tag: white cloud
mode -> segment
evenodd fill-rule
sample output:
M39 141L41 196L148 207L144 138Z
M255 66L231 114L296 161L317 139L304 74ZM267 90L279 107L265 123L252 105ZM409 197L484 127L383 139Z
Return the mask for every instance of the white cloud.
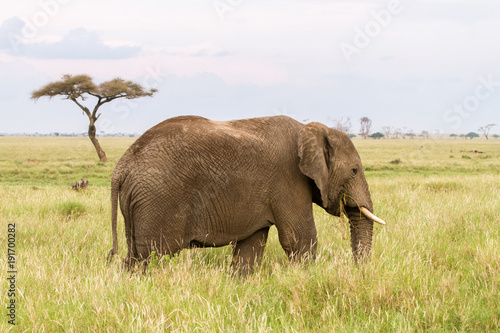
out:
M22 20L14 16L2 22L0 26L0 49L8 49L13 47L13 40L16 34L19 34L21 30L25 24Z
M34 58L49 59L123 59L137 56L142 49L137 46L119 46L111 47L102 42L98 34L81 27L71 30L58 41L52 42L29 42L23 35L22 31L26 23L17 17L13 17L4 21L0 27L0 49L4 49L11 55Z
M137 56L141 49L136 46L127 46L111 47L104 44L99 38L97 33L89 31L83 28L78 28L72 30L58 42L50 43L43 42L39 43L26 44L22 49L21 55L37 58L54 59L123 59Z

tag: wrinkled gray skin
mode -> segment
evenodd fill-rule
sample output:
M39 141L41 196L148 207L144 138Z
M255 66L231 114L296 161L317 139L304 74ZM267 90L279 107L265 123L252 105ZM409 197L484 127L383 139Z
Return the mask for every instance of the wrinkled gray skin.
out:
M116 224L118 195L125 224L128 252L125 262L129 265L148 258L152 250L161 255L173 255L185 248L233 245L233 265L240 274L247 274L261 260L270 227L276 225L280 243L290 260L316 257L317 234L313 217L312 202L316 203L332 215L340 216L342 205L350 221L351 245L355 260L370 256L373 222L360 213L358 205L372 211L372 202L359 156L352 142L346 134L317 123L302 124L286 116L282 116L218 122L195 116L183 116L166 120L150 129L129 148L117 164L112 177L112 213L113 247L110 254L117 254L117 241Z

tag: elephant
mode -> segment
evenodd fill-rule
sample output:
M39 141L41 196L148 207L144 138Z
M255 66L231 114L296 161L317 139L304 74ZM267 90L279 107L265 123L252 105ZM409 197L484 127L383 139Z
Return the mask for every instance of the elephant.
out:
M128 266L147 261L153 250L158 255L173 255L186 248L232 246L232 267L240 275L251 273L261 260L270 227L276 226L280 244L291 261L315 260L317 244L317 232L313 216L313 202L333 216L347 215L350 225L352 254L356 262L370 256L374 221L382 224L386 223L373 214L372 202L359 155L348 135L317 122L303 124L287 116L277 116L225 121L213 121L199 116L181 116L165 120L147 131L133 143L120 159L113 172L111 183L112 215L112 248L109 255L117 254L118 244L116 227L118 199L124 220L128 254L123 262Z

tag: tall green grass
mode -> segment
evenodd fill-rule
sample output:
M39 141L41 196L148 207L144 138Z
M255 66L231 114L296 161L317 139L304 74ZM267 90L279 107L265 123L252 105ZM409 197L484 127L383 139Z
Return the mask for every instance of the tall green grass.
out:
M16 242L18 257L17 325L13 329L4 316L0 323L0 331L55 332L69 331L180 332L329 332L338 331L359 332L378 331L387 332L500 331L500 144L486 141L434 141L400 140L354 141L365 165L376 213L388 223L386 227L375 226L372 260L362 265L354 265L351 258L347 220L330 216L316 206L314 211L319 237L317 262L306 267L290 265L279 243L276 230L272 228L263 261L254 274L244 280L233 277L230 265L231 248L184 250L178 257L161 259L149 266L146 274L122 272L118 258L108 267L104 261L111 245L109 180L114 164L133 140L129 139L100 139L111 163L100 164L91 145L82 139L64 138L37 140L30 138L0 138L0 217L4 230L0 235L0 243L6 248L7 223L16 223ZM81 177L89 178L90 186L86 191L74 192L69 185ZM119 253L123 258L127 252L121 216L119 222ZM0 276L4 282L7 270L5 255L0 258L2 268ZM0 291L2 304L7 305L6 292ZM26 163L27 158L38 159L40 163ZM467 153L473 149L481 150L483 154ZM401 164L389 163L399 157Z

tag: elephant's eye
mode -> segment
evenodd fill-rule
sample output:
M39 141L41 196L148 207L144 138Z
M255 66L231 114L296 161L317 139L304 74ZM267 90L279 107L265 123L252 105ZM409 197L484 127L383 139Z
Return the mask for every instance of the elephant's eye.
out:
M353 175L356 175L358 171L358 169L357 168L353 168L352 171Z

